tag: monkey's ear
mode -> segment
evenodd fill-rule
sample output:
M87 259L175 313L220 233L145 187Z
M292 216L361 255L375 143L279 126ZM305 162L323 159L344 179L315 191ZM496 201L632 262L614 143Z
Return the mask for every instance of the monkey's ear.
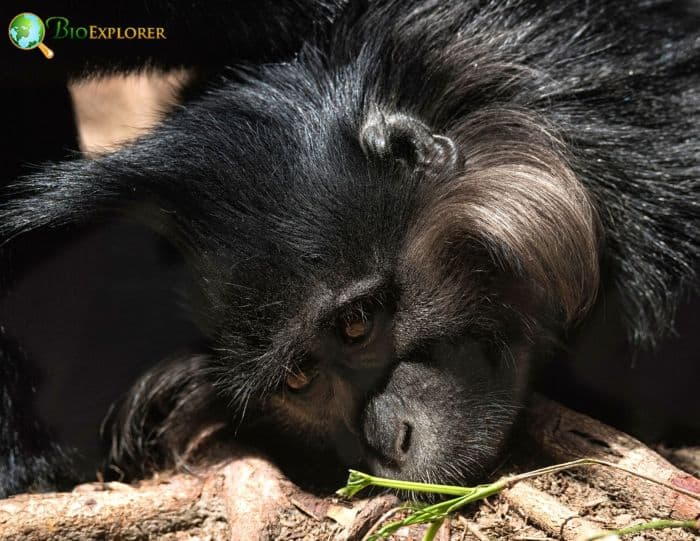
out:
M385 115L377 111L373 111L369 114L362 127L360 135L360 141L364 152L370 159L389 160L396 160L404 163L411 167L425 168L452 169L458 162L458 150L453 140L446 136L435 134L422 122L408 115L399 113Z

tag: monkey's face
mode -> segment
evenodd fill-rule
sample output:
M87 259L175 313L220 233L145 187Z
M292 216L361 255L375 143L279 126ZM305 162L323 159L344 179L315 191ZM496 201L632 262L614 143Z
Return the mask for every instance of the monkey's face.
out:
M414 117L371 111L356 122L327 122L322 128L306 119L259 118L255 134L238 134L235 170L242 179L214 205L192 257L200 277L199 317L218 347L214 382L235 408L231 416L246 412L245 422L267 427L287 442L297 441L310 458L314 452L334 455L344 465L363 464L377 474L416 480L460 483L482 471L494 459L515 418L524 393L528 361L544 337L589 301L595 240L592 211L543 128L533 132L531 119L517 112L500 112L491 118L474 117L456 133L470 141L435 134Z
M306 460L318 453L334 455L344 466L361 466L381 475L405 479L462 482L483 472L496 455L516 415L523 394L530 347L512 322L478 322L492 311L482 304L474 274L465 269L461 285L455 276L443 277L447 283L436 285L405 261L396 261L396 267L378 270L335 291L324 288L324 295L314 298L312 313L302 310L290 322L305 337L302 348L288 357L289 364L282 367L278 383L261 396L250 398L250 420L277 434L286 445L304 448ZM314 321L306 333L296 325Z
M485 344L470 336L440 337L400 352L395 351L397 338L411 322L402 322L400 313L381 310L349 324L341 322L337 328L328 330L323 340L325 344L308 364L290 372L280 392L271 395L264 406L270 419L283 428L284 437L301 438L300 444L313 451L334 454L342 464L360 466L382 476L425 481L463 482L482 473L495 457L515 417L523 388L523 367L510 366ZM357 341L358 330L371 327L366 337Z

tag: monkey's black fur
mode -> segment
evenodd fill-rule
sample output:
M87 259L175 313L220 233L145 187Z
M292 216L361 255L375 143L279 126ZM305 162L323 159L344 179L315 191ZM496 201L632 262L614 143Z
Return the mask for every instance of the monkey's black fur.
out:
M78 479L70 467L71 455L52 442L36 416L32 398L34 392L26 377L29 365L24 353L6 338L1 328L0 337L3 348L0 352L0 412L0 440L3 458L0 462L0 494L4 495L27 490L45 490L59 488L67 489ZM23 370L19 371L19 362Z
M363 464L378 473L425 481L460 483L483 472L499 451L525 396L530 365L547 355L594 303L600 282L620 296L631 341L649 346L671 329L677 298L695 282L698 248L698 203L700 95L700 25L665 2L522 2L401 1L350 2L288 62L235 69L209 91L172 113L153 133L106 157L55 164L19 181L0 209L0 237L10 240L32 229L125 216L150 224L182 251L197 280L191 310L212 346L199 357L159 367L140 382L111 420L111 460L132 475L176 463L199 426L220 423L274 431L314 452L333 452L343 464ZM348 325L360 325L363 337L356 343L341 334ZM10 470L5 492L19 488ZM3 418L15 415L13 406L4 404Z

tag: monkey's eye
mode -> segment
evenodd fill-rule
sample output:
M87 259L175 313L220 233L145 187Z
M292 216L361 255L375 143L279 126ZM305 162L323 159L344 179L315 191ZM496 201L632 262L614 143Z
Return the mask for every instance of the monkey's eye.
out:
M295 369L288 374L286 380L286 384L289 389L293 391L301 391L308 387L313 379L313 375L307 374L307 372L302 371L298 369Z
M373 328L373 319L371 314L365 311L361 311L339 320L339 330L341 337L345 343L352 345L360 344L368 340L371 335Z

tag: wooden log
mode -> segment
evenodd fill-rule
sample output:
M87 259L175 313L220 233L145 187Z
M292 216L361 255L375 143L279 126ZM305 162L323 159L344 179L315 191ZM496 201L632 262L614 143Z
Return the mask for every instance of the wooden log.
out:
M529 433L544 452L558 461L568 461L580 458L595 458L607 461L700 495L700 480L676 467L638 440L590 417L576 412L543 397L535 397L526 414L526 426ZM692 519L700 516L700 501L621 471L599 466L592 466L579 471L599 487L622 498L640 512L641 516Z
M252 456L240 456L223 465L213 466L196 475L182 474L160 475L132 486L119 483L96 483L81 485L69 493L22 495L0 500L0 539L30 541L54 539L70 540L100 538L140 539L159 538L166 535L203 536L208 538L255 539L273 539L286 522L282 518L297 514L310 521L299 508L299 502L303 500L308 508L315 507L322 517L330 502L306 493L287 480L279 470L263 458Z
M23 495L0 501L0 538L4 540L18 540L35 541L53 539L71 540L124 537L137 539L157 536L178 531L196 533L202 529L213 526L215 531L221 532L218 522L225 524L226 517L224 508L217 495L222 490L223 480L220 475L215 474L204 480L185 475L175 475L162 481L158 479L142 483L137 487L115 483L82 486L70 493ZM201 505L200 498L202 494L208 494Z

